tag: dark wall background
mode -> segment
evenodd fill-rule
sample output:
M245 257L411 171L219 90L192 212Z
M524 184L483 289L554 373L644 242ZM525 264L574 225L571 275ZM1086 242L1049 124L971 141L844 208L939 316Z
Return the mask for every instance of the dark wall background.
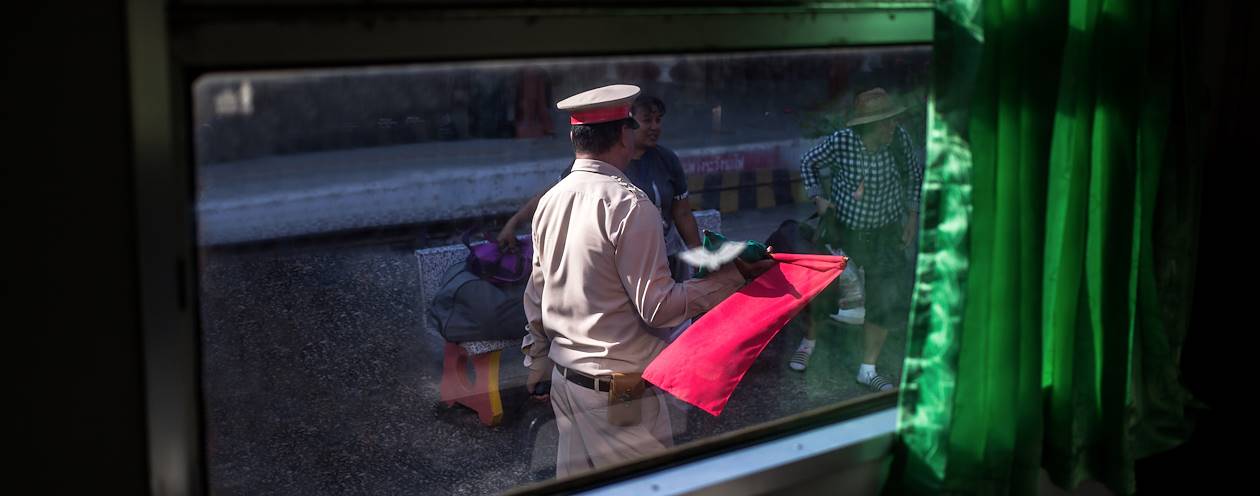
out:
M1251 469L1243 465L1249 458L1251 430L1238 412L1251 397L1249 376L1255 371L1250 332L1240 331L1255 328L1251 309L1255 308L1253 282L1254 237L1255 184L1252 170L1257 152L1254 123L1260 111L1253 93L1260 84L1260 16L1253 2L1182 2L1183 37L1186 48L1183 61L1186 67L1183 127L1171 130L1189 135L1183 162L1167 172L1182 180L1201 181L1199 223L1198 230L1173 228L1168 231L1197 235L1198 249L1191 302L1182 357L1183 384L1209 408L1195 415L1195 430L1190 441L1170 451L1137 461L1136 471L1139 494L1162 494L1184 488L1199 493L1238 488Z
M138 308L129 111L124 8L121 1L53 1L15 7L5 21L5 158L5 259L9 312L4 335L18 339L6 346L17 359L9 380L27 394L4 402L18 407L19 459L32 467L12 472L5 484L33 489L37 493L105 492L121 494L147 493L146 451L141 343Z

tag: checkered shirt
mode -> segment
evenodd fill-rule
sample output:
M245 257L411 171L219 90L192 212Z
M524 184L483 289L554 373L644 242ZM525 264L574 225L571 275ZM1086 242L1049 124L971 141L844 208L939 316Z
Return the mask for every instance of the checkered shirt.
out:
M831 180L830 201L835 205L840 222L850 229L863 230L876 229L901 220L905 211L918 211L920 189L923 173L923 164L913 149L908 132L899 125L895 131L893 143L874 153L868 153L858 135L850 128L844 128L823 139L801 158L802 181L810 198L823 194L819 172L820 164L829 168ZM902 154L905 171L899 169L894 153ZM861 200L853 197L860 184L864 184ZM910 177L904 181L905 174Z

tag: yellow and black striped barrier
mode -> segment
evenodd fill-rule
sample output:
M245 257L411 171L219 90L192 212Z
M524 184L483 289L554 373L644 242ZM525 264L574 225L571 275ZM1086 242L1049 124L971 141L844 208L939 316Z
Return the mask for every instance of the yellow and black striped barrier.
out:
M723 213L780 206L806 202L799 169L776 168L745 171L734 171L688 176L689 196L692 208L698 210L716 209Z

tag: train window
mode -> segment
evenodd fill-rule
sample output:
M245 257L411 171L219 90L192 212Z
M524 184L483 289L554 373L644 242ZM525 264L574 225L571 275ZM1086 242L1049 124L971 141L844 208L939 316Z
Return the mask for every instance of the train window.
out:
M929 47L902 46L734 53L531 59L205 74L192 87L203 392L209 486L214 493L492 493L581 471L556 465L580 456L589 469L607 462L601 450L615 450L623 461L896 387L903 360L925 143ZM672 256L697 242L696 228L714 230L731 239L770 242L780 251L844 253L855 263L764 348L718 417L659 392L651 426L634 435L651 438L651 448L616 448L632 436L589 430L584 443L560 445L560 428L603 413L552 408L563 386L533 379L523 354L522 272L529 264L531 202L566 175L575 160L568 115L555 104L570 95L608 84L636 84L634 157L625 174L661 211L661 242ZM499 269L475 274L466 261L484 242L504 249L485 265ZM688 280L695 271L671 256L671 277ZM687 329L655 329L660 348Z

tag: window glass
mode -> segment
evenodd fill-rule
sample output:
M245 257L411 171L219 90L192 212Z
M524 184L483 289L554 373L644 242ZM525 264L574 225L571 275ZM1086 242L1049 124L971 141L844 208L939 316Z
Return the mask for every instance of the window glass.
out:
M496 61L334 69L219 73L202 76L193 87L204 392L210 484L215 493L490 493L557 476L557 458L597 467L614 458L640 456L863 395L899 381L917 233L911 228L922 174L930 48L880 48ZM563 98L609 84L632 84L641 88L632 156L624 174L660 211L662 230L635 243L661 241L674 278L683 281L695 275L676 255L698 237L678 232L688 221L734 240L770 241L778 252L823 253L830 247L850 258L850 269L785 326L756 357L720 415L714 416L650 387L637 403L641 425L607 432L608 406L578 380L546 374L535 392L526 390L522 296L531 259L518 255L532 245L530 215L520 209L561 181L575 159L569 115L555 106ZM552 343L584 356L623 356L625 342L603 335L606 351L564 340L564 333L589 333L575 317ZM600 307L612 288L573 289L552 314ZM469 247L503 239L504 253L479 257L481 274L468 276ZM657 329L643 355L647 361L685 328ZM833 206L820 218L810 218L822 205ZM560 436L565 425L582 435ZM568 392L567 405L552 406Z

